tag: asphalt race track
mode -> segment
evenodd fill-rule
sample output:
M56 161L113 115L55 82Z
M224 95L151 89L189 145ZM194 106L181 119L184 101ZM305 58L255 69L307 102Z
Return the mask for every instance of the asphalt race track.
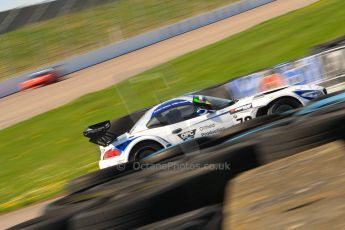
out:
M65 104L85 94L100 90L125 79L182 55L216 42L234 34L241 32L262 22L316 2L318 0L278 0L274 2L244 13L176 37L156 44L95 66L86 69L70 75L68 79L52 85L34 90L19 93L0 99L0 129L2 129Z
M18 93L5 98L0 99L0 129L4 128L67 103L85 94L99 90L111 85L165 62L184 54L208 45L245 30L267 20L290 12L318 1L316 0L277 0L275 2L219 22L159 43L89 68L74 74L70 75L67 79L56 84L34 90ZM46 203L42 203L0 216L0 230L32 218L39 215L42 209Z

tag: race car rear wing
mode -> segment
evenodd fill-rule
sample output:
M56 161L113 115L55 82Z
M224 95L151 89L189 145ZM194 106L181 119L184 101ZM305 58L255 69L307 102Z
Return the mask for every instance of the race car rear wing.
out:
M89 138L89 140L90 142L104 147L112 143L117 137L117 135L115 133L109 132L109 130L111 126L111 122L109 121L106 121L99 123L89 126L83 133L84 136Z
M83 133L84 136L89 138L90 142L104 147L114 142L117 138L121 138L123 134L130 132L130 131L135 124L145 113L150 107L143 109L130 114L115 120L111 121L106 121L89 126Z

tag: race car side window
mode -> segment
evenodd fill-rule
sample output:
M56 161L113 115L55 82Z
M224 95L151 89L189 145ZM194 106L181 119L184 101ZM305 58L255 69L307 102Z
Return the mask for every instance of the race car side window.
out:
M197 109L193 104L188 104L190 105L185 105L172 108L161 113L151 118L147 125L148 128L153 128L160 127L177 123L187 120L191 119L198 116Z

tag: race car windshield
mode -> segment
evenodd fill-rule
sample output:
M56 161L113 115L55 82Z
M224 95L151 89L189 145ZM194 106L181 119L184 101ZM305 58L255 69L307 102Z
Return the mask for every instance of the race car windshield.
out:
M210 96L198 95L194 95L193 100L194 104L196 104L199 106L208 108L209 107L210 107L215 110L219 110L232 105L236 102L235 101L222 98L219 98Z
M165 111L159 113L152 117L148 123L147 122L147 127L150 128L160 127L162 126L169 125L181 122L187 120L191 119L198 116L196 108L193 104L189 102L191 104L187 104L179 106L174 107Z

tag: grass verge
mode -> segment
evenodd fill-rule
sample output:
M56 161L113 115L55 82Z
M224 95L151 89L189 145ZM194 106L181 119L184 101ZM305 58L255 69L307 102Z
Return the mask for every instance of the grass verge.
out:
M83 130L87 125L97 122L118 117L140 108L157 103L162 100L224 81L234 77L305 55L312 46L335 38L345 34L345 27L341 26L345 19L343 11L345 7L345 0L323 0L317 3L305 8L259 25L251 29L202 49L183 56L107 89L84 96L71 103L0 131L0 212L8 211L52 196L60 192L67 181L75 177L97 169L98 153L97 147L89 143L81 134Z

